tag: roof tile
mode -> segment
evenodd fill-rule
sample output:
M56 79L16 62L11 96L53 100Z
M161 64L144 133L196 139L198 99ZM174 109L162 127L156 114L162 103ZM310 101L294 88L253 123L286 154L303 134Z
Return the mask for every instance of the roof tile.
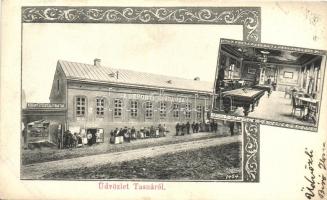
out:
M121 69L117 69L109 67L101 66L95 66L90 64L86 64L74 62L59 60L59 63L68 79L80 79L94 81L113 83L118 83L130 85L138 85L172 89L181 90L195 91L202 92L212 92L213 84L212 82L202 81L195 81L195 80L176 77L143 72L139 72L131 70ZM117 74L115 74L115 77L111 77L109 74L118 72L118 79L116 78Z

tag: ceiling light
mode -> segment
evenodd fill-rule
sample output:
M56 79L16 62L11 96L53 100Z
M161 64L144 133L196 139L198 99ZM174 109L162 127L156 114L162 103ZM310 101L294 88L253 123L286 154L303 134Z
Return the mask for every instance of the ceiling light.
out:
M263 51L259 51L263 54L266 55L270 53L270 52L262 50Z

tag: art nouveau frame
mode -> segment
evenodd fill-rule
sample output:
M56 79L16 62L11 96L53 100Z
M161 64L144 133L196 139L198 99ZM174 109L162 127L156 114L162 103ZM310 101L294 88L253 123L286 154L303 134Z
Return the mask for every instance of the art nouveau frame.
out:
M186 24L195 25L199 24L226 25L243 25L243 40L251 42L260 42L261 38L261 7L59 7L55 6L43 7L32 7L22 7L22 24L25 23L106 23L129 24ZM259 126L257 123L243 122L243 178L242 182L259 182ZM22 33L23 36L23 28Z

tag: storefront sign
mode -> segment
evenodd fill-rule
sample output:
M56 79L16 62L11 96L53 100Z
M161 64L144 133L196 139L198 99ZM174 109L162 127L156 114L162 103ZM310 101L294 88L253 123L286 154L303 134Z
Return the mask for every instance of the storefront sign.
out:
M183 103L188 102L188 98L182 97L165 96L163 95L158 96L154 95L138 94L124 94L124 98L131 99L138 99L148 101L166 101L179 103Z
M57 108L65 108L65 104L61 103L27 103L27 108L33 108L31 109L36 108L34 109L39 108L52 108L50 109Z

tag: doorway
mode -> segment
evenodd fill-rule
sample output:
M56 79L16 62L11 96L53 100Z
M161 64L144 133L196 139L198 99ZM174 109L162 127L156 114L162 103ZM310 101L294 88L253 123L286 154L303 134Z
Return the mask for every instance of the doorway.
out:
M87 144L91 146L92 145L96 143L96 137L97 129L95 128L88 128L87 131ZM89 135L90 133L90 137Z

